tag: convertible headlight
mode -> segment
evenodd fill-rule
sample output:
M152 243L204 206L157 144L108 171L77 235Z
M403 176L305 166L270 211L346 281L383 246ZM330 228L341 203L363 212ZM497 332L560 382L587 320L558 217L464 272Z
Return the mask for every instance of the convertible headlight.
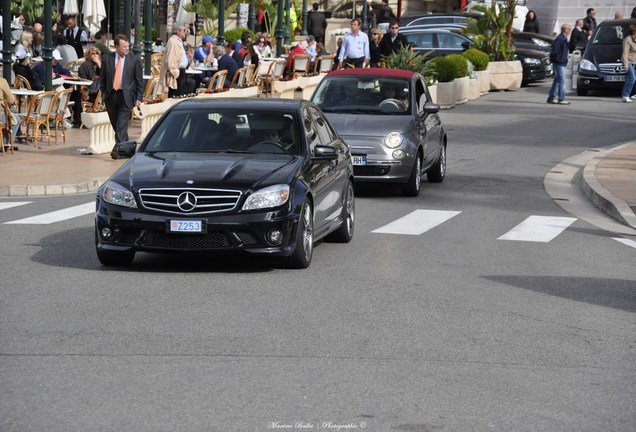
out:
M538 59L527 57L526 56L523 60L524 63L529 64L539 64L542 62Z
M288 201L290 189L288 185L281 185L272 186L256 191L247 198L241 210L250 210L270 208L279 206L284 204Z
M581 61L579 68L581 70L597 71L597 70L596 66L590 61L585 59Z
M384 139L384 143L387 147L392 148L396 148L402 144L403 140L403 136L400 132L394 131L386 135Z
M109 181L106 185L104 189L103 196L104 201L108 203L120 206L132 208L137 208L137 204L132 192L115 182Z

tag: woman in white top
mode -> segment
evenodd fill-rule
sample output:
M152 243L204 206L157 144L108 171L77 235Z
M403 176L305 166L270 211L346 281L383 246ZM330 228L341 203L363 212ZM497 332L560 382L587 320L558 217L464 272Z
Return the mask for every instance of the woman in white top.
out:
M258 56L259 63L263 60L271 57L271 49L266 40L265 36L261 35L257 40L255 44L253 49L254 53Z
M33 33L29 31L23 31L18 42L15 47L15 52L17 53L19 49L23 49L28 53L30 57L33 57L33 51L32 47L33 43Z

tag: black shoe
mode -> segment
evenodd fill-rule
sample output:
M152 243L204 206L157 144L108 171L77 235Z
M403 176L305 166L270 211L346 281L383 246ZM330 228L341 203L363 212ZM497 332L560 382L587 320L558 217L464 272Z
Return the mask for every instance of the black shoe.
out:
M81 127L81 123L73 123L73 128L79 128Z

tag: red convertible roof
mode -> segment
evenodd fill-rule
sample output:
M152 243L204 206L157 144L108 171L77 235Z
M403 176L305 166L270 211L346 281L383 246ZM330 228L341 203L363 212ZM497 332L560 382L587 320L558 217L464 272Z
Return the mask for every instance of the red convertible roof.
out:
M388 77L407 78L411 78L416 72L397 69L381 68L354 68L352 69L342 69L334 71L329 72L328 76L364 75L371 76Z

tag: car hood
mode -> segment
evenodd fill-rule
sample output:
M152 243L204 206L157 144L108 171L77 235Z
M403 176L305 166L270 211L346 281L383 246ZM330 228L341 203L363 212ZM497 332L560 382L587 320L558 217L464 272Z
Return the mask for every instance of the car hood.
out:
M289 184L299 170L303 157L298 156L263 154L196 153L163 153L138 153L112 176L111 180L136 190L146 187L186 187L199 188L230 187L243 190L258 188L281 183Z
M621 63L622 47L621 45L605 45L601 44L595 45L588 44L588 45L584 52L584 59L591 61L596 65L607 63L614 64Z
M328 119L337 131L341 137L354 136L383 137L388 133L392 131L400 131L404 133L411 128L410 116L363 115L359 114L333 113L326 113Z

